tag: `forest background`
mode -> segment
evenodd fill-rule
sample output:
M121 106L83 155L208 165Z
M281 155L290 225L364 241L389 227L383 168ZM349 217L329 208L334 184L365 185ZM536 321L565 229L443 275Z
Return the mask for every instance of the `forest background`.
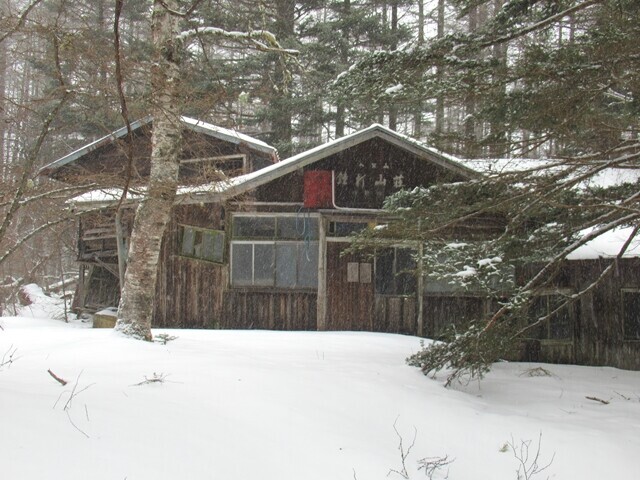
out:
M532 218L544 210L563 220L561 231L534 236L536 252L562 254L571 235L589 226L605 230L637 223L636 186L590 191L587 196L566 196L574 184L611 166L637 169L640 73L638 2L631 0L547 0L327 1L200 1L180 2L182 28L196 31L195 39L185 51L180 99L182 111L189 116L248 133L279 148L281 159L378 121L446 152L466 158L554 158L563 166L562 175L543 178L526 172L504 178L489 195L449 195L464 200L450 215L462 216L517 197L512 207L528 214L512 216L522 222L509 231L531 234ZM2 0L0 10L0 305L12 302L18 287L26 282L53 283L74 272L74 212L64 208L64 201L79 191L37 177L39 167L150 112L157 95L150 81L152 41L151 20L153 1ZM233 32L271 31L282 47L299 51L293 59L262 45L245 45L233 39ZM196 33L201 25L217 27L221 33L213 42ZM516 196L506 185L527 185L527 194Z

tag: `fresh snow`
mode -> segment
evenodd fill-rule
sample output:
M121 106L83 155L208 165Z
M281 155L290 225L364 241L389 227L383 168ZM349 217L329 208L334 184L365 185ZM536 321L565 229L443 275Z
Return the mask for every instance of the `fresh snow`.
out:
M64 324L59 304L31 285L27 293L34 302L17 316L0 318L0 356L15 349L14 362L0 369L0 406L2 478L25 480L58 479L153 480L174 479L348 480L401 479L402 462L398 434L406 455L405 465L410 479L427 478L417 462L424 457L448 457L454 461L448 467L449 480L516 480L517 461L507 445L530 441L529 454L532 459L541 435L539 464L552 464L535 478L595 480L637 478L637 453L640 449L640 373L607 368L515 363L498 363L484 381L444 389L442 374L434 380L405 365L404 358L421 348L418 337L362 332L312 332L155 330L156 338L163 334L178 337L164 344L135 341L76 320ZM47 373L48 369L70 383L63 387ZM446 469L432 476L445 479Z
M614 229L606 232L585 244L569 254L567 258L571 260L581 260L603 258L612 258L617 256L633 231L632 227ZM640 237L636 237L630 244L623 257L627 258L640 256ZM585 235L592 231L592 229L588 229L582 232Z
M404 87L403 84L397 84L393 86L388 88L385 90L385 94L391 95L399 92L403 90Z

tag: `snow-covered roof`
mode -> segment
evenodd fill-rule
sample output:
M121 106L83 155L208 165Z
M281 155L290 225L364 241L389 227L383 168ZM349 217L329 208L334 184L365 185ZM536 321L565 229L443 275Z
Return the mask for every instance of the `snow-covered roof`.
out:
M226 190L229 196L241 194L253 189L292 172L342 151L374 138L382 138L398 147L423 157L427 156L430 161L448 170L453 171L468 178L474 178L480 176L478 172L458 162L457 158L445 154L427 146L412 138L394 131L379 124L374 124L369 127L318 146L309 150L254 172L231 179Z
M182 116L181 121L185 127L193 131L203 133L203 134L236 144L243 144L256 151L268 154L275 159L277 159L277 150L264 142L242 133L229 129L217 126L195 119ZM123 127L93 142L88 144L69 154L43 167L39 172L40 175L50 175L58 169L75 161L90 152L126 136L128 132L126 127ZM152 123L152 117L148 116L131 123L131 129L134 131L146 125Z
M486 175L496 175L516 173L520 172L541 173L574 169L574 165L563 160L546 158L540 159L518 158L495 158L493 159L460 159L459 162L469 168ZM608 167L591 176L579 184L584 188L609 187L626 183L632 183L640 180L640 171L636 168ZM586 164L571 172L571 176L580 174L598 165Z
M603 258L616 258L633 231L632 227L611 230L606 232L577 249L567 256L567 260L585 260ZM636 238L631 243L623 255L624 258L640 257L640 238ZM589 233L589 230L583 233Z
M110 188L102 188L90 190L67 200L67 204L77 206L83 210L90 209L107 207L116 204L121 200L123 193L123 188L112 187ZM177 188L177 203L183 204L192 203L196 203L220 199L224 193L230 186L230 180L226 180L197 186L182 186ZM127 193L127 202L132 203L140 201L146 193L146 187L137 187L134 189L129 189Z
M189 203L211 201L223 198L229 198L242 194L329 156L374 138L381 138L401 148L423 157L428 157L431 162L449 170L469 178L478 177L479 173L457 162L456 158L426 146L414 139L396 132L376 123L367 128L329 142L251 173L196 187L182 187L178 189L178 203ZM123 190L115 188L94 190L78 196L68 201L74 204L94 207L108 205L119 201ZM136 200L140 197L134 193L127 196L131 200ZM203 122L198 122L197 126L201 127ZM137 191L143 192L144 188Z

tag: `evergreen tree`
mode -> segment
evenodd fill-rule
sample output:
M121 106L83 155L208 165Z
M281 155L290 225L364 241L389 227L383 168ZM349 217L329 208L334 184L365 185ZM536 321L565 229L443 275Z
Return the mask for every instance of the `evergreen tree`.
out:
M475 102L472 121L482 130L476 145L488 153L504 149L512 154L526 154L536 149L556 158L530 168L526 162L508 172L495 171L484 179L401 193L388 200L386 207L397 218L387 229L371 232L360 241L376 243L381 235L429 242L425 249L436 252L421 259L427 271L437 272L439 279L456 283L461 288L484 288L489 296L508 298L488 316L479 313L475 323L464 334L457 330L448 343L432 346L410 360L428 372L453 365L453 378L463 373L482 374L491 363L501 357L531 329L554 318L551 314L531 324L524 320L530 299L553 282L566 256L591 239L616 228L632 227L621 256L635 238L639 228L637 168L640 160L639 113L640 57L635 53L640 36L637 21L640 5L633 1L592 1L552 2L525 0L506 3L489 22L475 31L449 34L418 50L374 55L362 61L339 85L360 91L385 88L400 71L417 81L404 94L442 95L455 101L464 100L473 84ZM625 184L599 187L597 177L612 168L632 172ZM518 284L509 282L509 268L537 264L531 276ZM436 85L431 74L433 67L445 66L443 84ZM473 140L464 121L459 131L467 143ZM593 286L587 286L564 302L573 302ZM599 281L612 273L613 265L604 266ZM510 49L506 62L503 51L493 55L497 47ZM478 6L478 2L463 3L469 12ZM504 279L497 285L491 277ZM485 226L485 231L476 231L478 226Z

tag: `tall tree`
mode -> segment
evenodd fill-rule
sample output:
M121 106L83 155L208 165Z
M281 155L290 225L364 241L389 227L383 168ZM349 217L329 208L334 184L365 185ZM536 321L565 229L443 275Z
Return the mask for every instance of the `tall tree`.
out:
M521 320L532 297L553 283L565 258L583 244L613 229L628 227L627 240L620 250L620 256L638 236L640 217L637 173L640 168L640 107L640 58L635 54L640 36L640 28L635 20L640 14L640 5L634 1L585 0L551 4L534 1L505 3L492 19L471 32L451 34L423 49L364 60L350 75L369 75L368 81L384 82L402 68L408 79L417 71L422 73L441 63L447 65L444 94L451 99L465 99L471 81L475 91L474 120L482 131L478 148L486 148L486 141L503 142L511 153L522 152L523 131L529 133L528 143L536 142L557 157L539 166L495 173L484 179L398 194L386 204L398 221L376 235L392 235L431 243L427 249L450 259L444 266L434 266L449 280L479 280L484 270L495 274L498 264L521 266L535 264L540 266L520 285L513 284L509 301L488 316L479 313L475 323L466 333L453 336L450 343L431 347L415 360L428 372L454 364L454 373L481 374L528 330L554 318L551 314L524 326ZM491 236L475 236L469 248L451 249L446 245L463 243L470 224L481 225L488 219L503 223L504 230ZM611 169L630 173L621 185L601 186L597 179ZM558 42L559 26L570 17L576 26L572 42ZM598 281L615 272L615 262L603 266ZM496 48L514 47L506 63L502 52L492 55ZM566 301L570 303L594 287L587 285ZM427 83L425 90L436 95L438 88ZM476 8L480 2L465 2L469 8ZM438 255L423 258L424 263L437 259ZM362 88L355 77L350 86ZM462 133L472 134L462 124ZM376 73L371 66L381 66Z
M130 250L116 329L132 337L151 340L151 323L159 257L163 235L170 218L176 194L182 133L180 118L182 113L181 96L181 69L184 56L183 41L179 38L180 28L179 3L175 0L156 0L153 7L152 20L152 60L151 83L154 100L151 109L153 120L151 167L147 193L137 210L131 238Z
M151 87L154 100L151 107L153 120L151 162L150 175L146 195L138 207L133 227L128 262L117 320L116 329L131 337L147 340L151 339L151 323L160 250L163 236L170 218L176 195L179 165L178 157L181 148L182 128L181 117L184 110L183 97L183 64L187 56L189 42L194 39L203 40L208 36L237 43L247 43L255 48L270 52L283 52L271 31L257 31L242 33L226 31L217 27L203 27L196 18L193 22L193 28L182 31L181 24L184 19L190 19L199 2L193 3L184 10L182 2L175 0L155 0L152 15L152 56Z

